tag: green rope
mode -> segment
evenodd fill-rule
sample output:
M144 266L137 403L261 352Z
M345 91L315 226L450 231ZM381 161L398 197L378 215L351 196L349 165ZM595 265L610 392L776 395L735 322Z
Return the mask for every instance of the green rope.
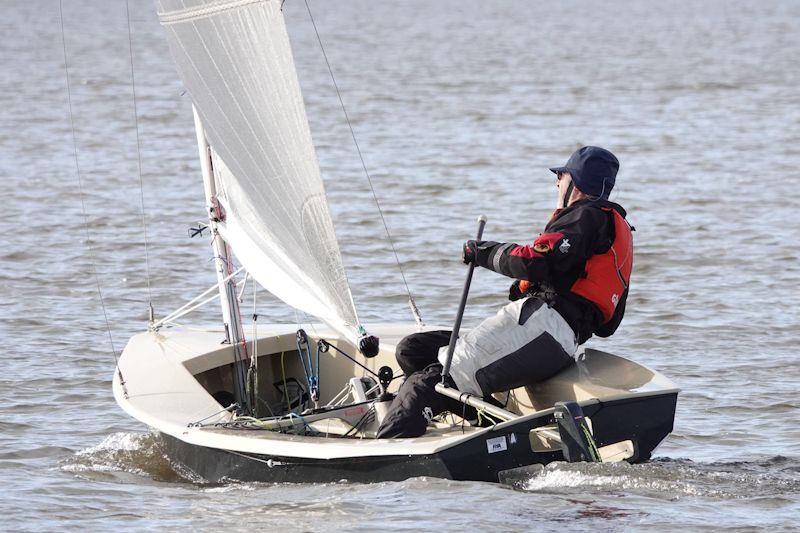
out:
M581 426L582 429L587 442L588 442L590 451L592 458L595 462L603 462L593 437L591 433L585 423L582 423Z
M484 410L486 409L477 409L478 423L481 427L484 419L490 422L494 425L498 424L501 420L493 417Z

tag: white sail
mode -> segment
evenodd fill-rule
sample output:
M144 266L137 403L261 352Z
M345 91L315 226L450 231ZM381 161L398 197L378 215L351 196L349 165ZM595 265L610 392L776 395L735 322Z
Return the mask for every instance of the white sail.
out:
M211 148L220 202L226 213L220 232L244 267L265 288L290 305L319 318L352 337L357 318L328 207L279 0L156 0L160 20L165 29L174 61L200 117Z

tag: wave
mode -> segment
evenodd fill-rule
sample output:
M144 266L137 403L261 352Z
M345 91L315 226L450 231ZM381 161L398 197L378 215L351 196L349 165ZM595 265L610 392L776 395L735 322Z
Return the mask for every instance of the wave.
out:
M686 459L661 459L648 463L632 465L627 463L607 463L603 464L554 462L544 467L539 472L513 482L513 487L529 492L560 493L573 493L577 487L587 492L623 492L664 499L673 499L689 496L699 496L722 499L779 498L800 494L800 459L775 456L754 461L699 463Z
M165 452L160 438L154 433L139 433L117 432L107 436L99 444L80 450L60 464L61 470L88 477L97 477L126 478L131 475L148 478L160 482L180 482L203 483L204 480L169 458Z
M800 458L773 456L753 460L703 463L685 459L660 458L648 463L631 465L627 463L573 463L555 462L544 466L534 465L527 474L507 479L506 484L525 492L554 494L599 493L608 494L624 493L669 500L691 497L701 497L721 500L767 498L783 499L800 496ZM138 433L118 432L109 435L96 445L81 450L60 463L61 470L85 477L122 481L141 479L158 482L178 482L202 485L206 491L219 492L252 488L238 482L211 484L168 457L158 434L152 433Z

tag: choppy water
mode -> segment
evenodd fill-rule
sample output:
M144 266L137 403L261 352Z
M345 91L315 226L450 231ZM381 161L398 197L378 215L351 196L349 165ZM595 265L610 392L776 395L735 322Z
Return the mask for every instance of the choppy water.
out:
M209 485L187 477L164 457L157 440L117 408L109 391L113 361L85 246L67 109L56 0L5 2L0 24L0 171L4 193L0 230L2 355L0 359L0 472L2 528L38 530L66 527L96 530L118 527L339 529L641 529L794 528L800 513L800 376L795 339L800 303L798 256L800 161L800 3L788 1L638 2L311 2L330 57L423 316L430 323L450 324L464 273L456 257L479 212L489 215L488 237L506 240L527 240L538 232L554 201L553 179L546 169L584 142L605 145L619 155L623 166L613 198L628 208L637 232L637 262L626 321L615 337L590 343L659 368L683 387L674 432L649 465L556 465L516 487L422 479L372 485ZM124 1L67 1L65 20L76 124L92 241L116 349L144 325L147 303ZM186 238L186 227L204 216L189 100L182 94L150 2L133 3L134 44L153 298L159 314L170 310L213 283L207 244ZM401 285L301 1L286 0L286 12L317 147L358 309L364 320L409 320ZM466 321L472 325L502 303L507 281L487 272L478 272ZM261 313L277 321L292 321L292 314L262 297ZM213 305L195 318L200 324L216 320Z

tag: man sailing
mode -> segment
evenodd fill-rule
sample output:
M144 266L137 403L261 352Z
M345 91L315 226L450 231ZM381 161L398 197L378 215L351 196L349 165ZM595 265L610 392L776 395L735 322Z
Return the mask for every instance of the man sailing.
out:
M573 153L565 165L549 169L557 175L558 203L544 230L532 245L469 240L463 246L463 262L486 268L515 279L509 290L510 303L457 340L448 383L460 391L484 397L548 379L573 363L577 348L593 335L608 337L615 332L623 317L633 261L632 229L625 220L626 212L621 206L608 200L620 163L610 151L594 146L585 146ZM451 331L433 331L408 335L397 345L396 358L407 378L398 392L378 432L378 438L415 437L423 435L430 418L446 410L461 414L465 412L463 405L436 392L434 388L441 378Z

